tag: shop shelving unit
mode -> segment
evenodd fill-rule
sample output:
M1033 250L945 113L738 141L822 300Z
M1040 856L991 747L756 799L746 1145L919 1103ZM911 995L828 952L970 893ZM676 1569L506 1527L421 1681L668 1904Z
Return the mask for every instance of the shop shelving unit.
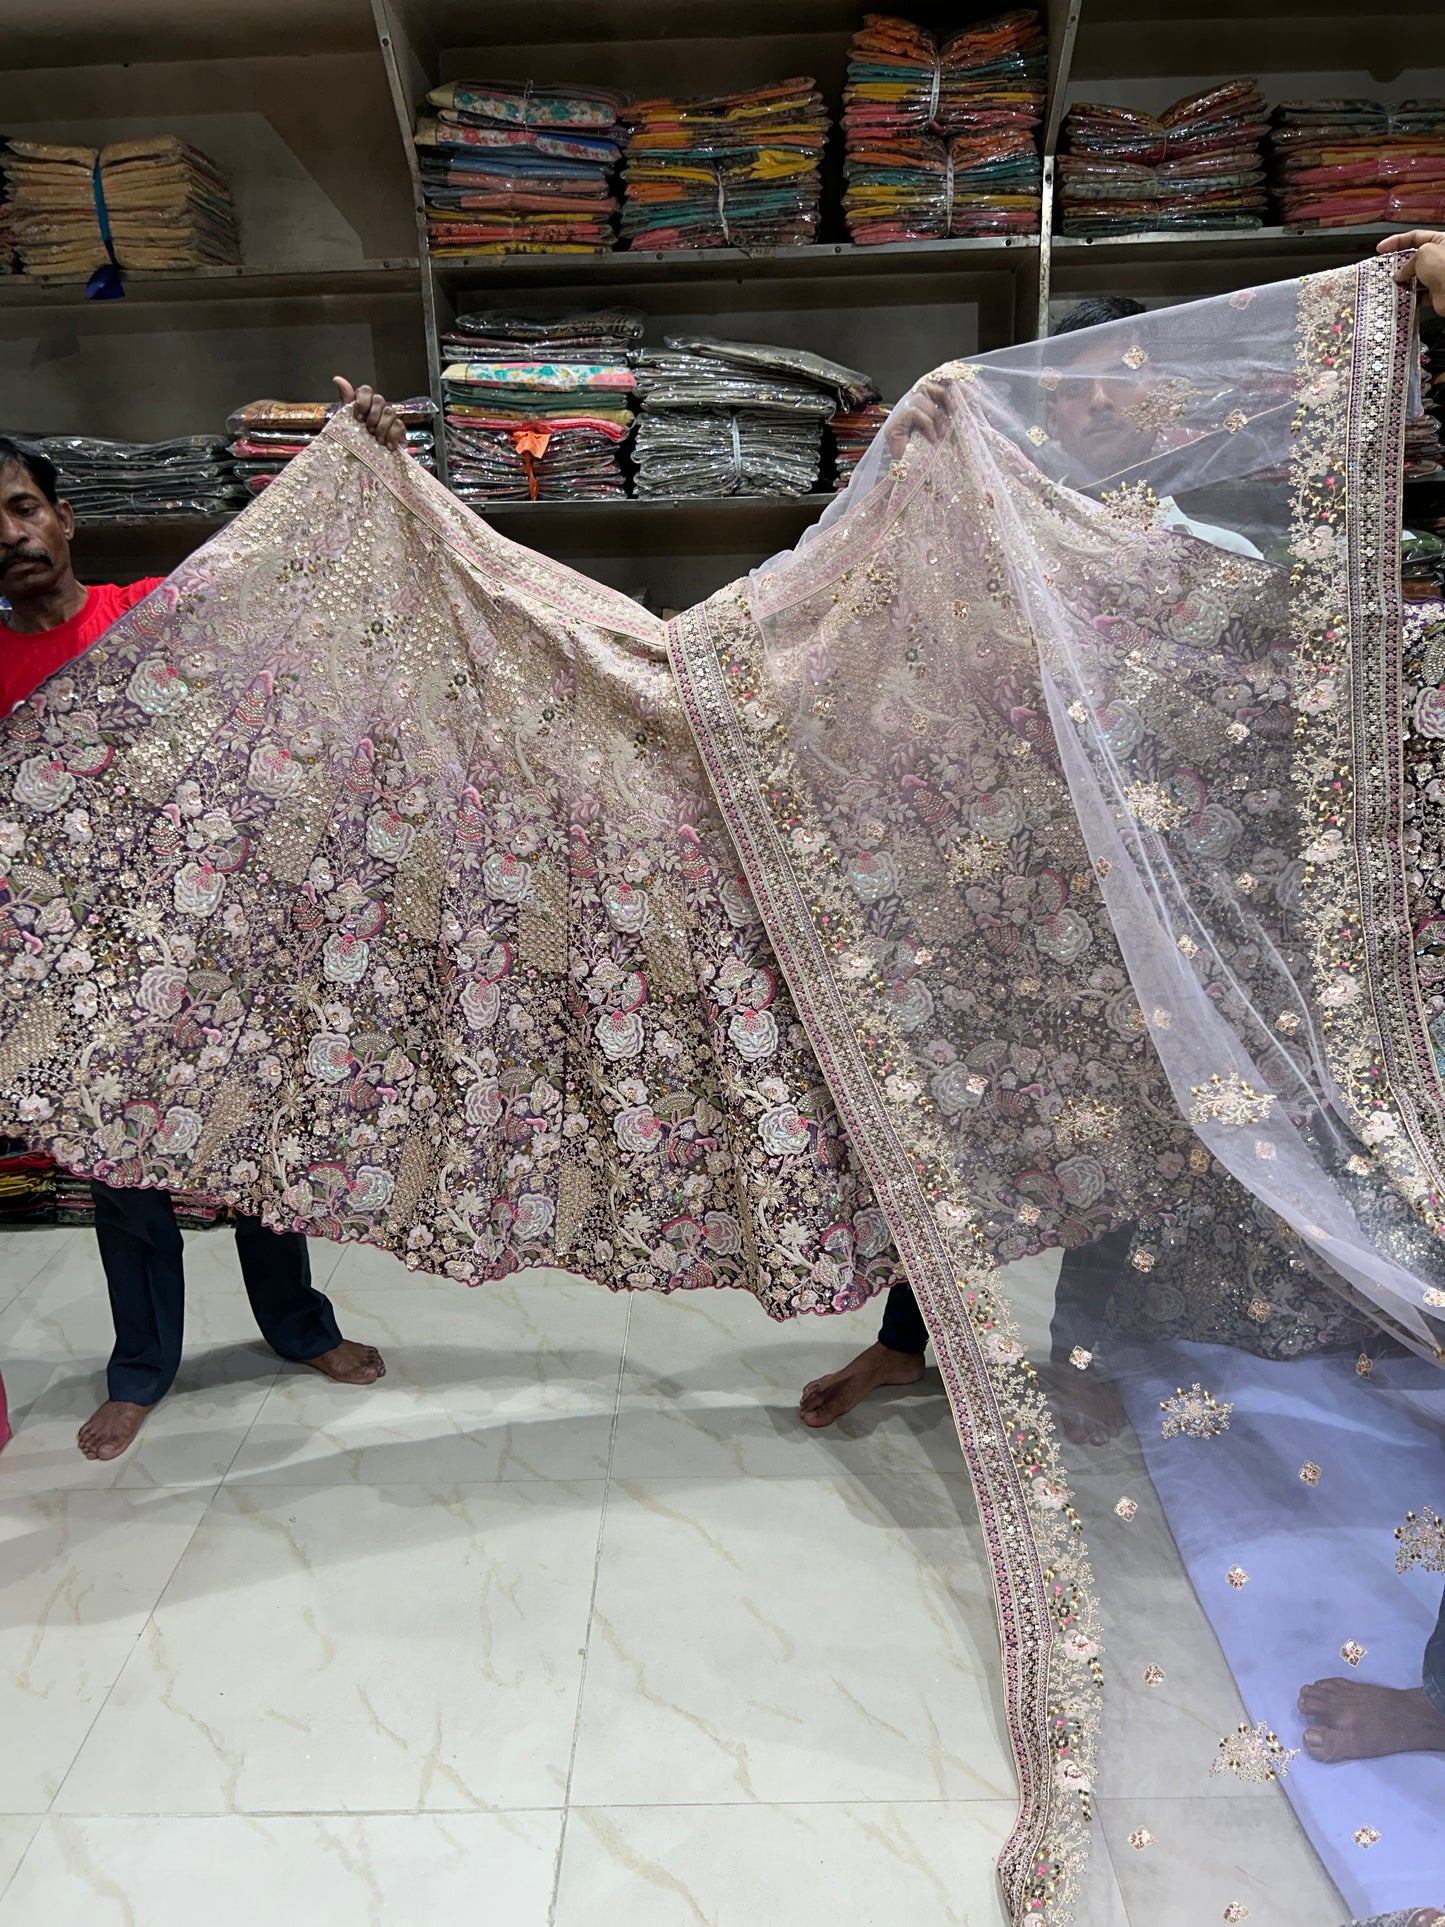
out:
M1035 336L1069 300L1114 289L1155 301L1186 299L1346 261L1372 248L1382 229L1311 234L1151 235L1082 242L1054 232L1050 188L1066 108L1089 96L1158 107L1198 85L1257 72L1268 94L1445 94L1437 0L1385 0L1382 14L1333 0L1045 0L1050 36L1043 231L1036 237L853 248L833 212L817 246L748 256L735 251L430 260L410 132L426 88L463 74L584 79L641 93L701 93L809 72L839 111L848 43L865 6L858 0L369 0L70 0L8 0L0 129L89 142L173 127L232 167L243 222L247 265L182 277L131 276L125 302L88 304L79 287L0 278L0 425L146 438L219 426L236 404L256 394L321 395L336 371L374 380L389 393L440 392L437 331L466 308L626 301L647 313L651 341L674 328L793 343L870 370L890 399L937 361ZM499 529L665 606L689 600L797 538L826 498L495 505ZM169 566L210 531L204 523L86 531L80 559L91 571L135 575ZM897 10L943 29L991 10L987 1L900 3Z

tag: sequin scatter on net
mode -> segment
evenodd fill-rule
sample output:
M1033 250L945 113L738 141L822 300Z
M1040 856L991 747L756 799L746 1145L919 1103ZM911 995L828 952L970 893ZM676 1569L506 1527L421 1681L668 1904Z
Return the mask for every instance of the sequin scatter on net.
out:
M1358 1666L1367 1654L1367 1648L1357 1641L1348 1639L1340 1648L1340 1657L1353 1668Z
M1149 1664L1142 1675L1144 1683L1148 1686L1154 1687L1163 1683L1165 1676L1163 1669L1156 1664Z
M1093 1359L1093 1352L1081 1346L1075 1346L1070 1355L1070 1363L1077 1369L1081 1371L1087 1370Z
M1272 1095L1258 1091L1234 1072L1224 1077L1215 1072L1204 1085L1192 1087L1190 1121L1196 1123L1212 1121L1238 1126L1258 1124L1269 1118L1275 1100Z
M1230 1773L1243 1780L1255 1783L1264 1783L1284 1777L1298 1751L1285 1746L1274 1732L1263 1722L1252 1725L1242 1722L1235 1732L1221 1739L1209 1772L1214 1776Z
M1371 1378L1374 1370L1374 1359L1367 1354L1362 1353L1357 1360L1355 1369L1358 1376L1365 1379Z
M1268 1301L1261 1298L1254 1298L1248 1308L1248 1316L1254 1322L1262 1324L1268 1321L1271 1311Z
M1233 1407L1230 1403L1218 1400L1197 1381L1188 1391L1178 1387L1175 1395L1160 1402L1160 1409L1165 1414L1161 1435L1166 1439L1182 1436L1209 1438L1217 1436L1227 1429Z
M1236 1564L1230 1568L1226 1576L1229 1584L1234 1590L1242 1590L1249 1581L1249 1575L1247 1571Z
M1322 1469L1316 1462L1308 1461L1301 1466L1298 1475L1301 1481L1310 1486L1314 1486L1318 1484L1322 1475Z
M1236 1924L1245 1921L1249 1916L1249 1909L1241 1902L1236 1901L1228 1904L1223 1913L1222 1918L1227 1923Z
M1131 1831L1128 1837L1128 1844L1135 1850L1141 1850L1152 1844L1154 1836L1147 1828L1140 1827Z
M1115 1504L1114 1511L1119 1518L1126 1522L1132 1521L1138 1511L1137 1502L1127 1496L1123 1496Z
M1425 1507L1420 1513L1410 1511L1395 1532L1398 1548L1396 1556L1397 1570L1403 1573L1417 1566L1428 1572L1445 1572L1445 1523L1437 1513Z
M1372 1826L1366 1825L1356 1830L1353 1835L1354 1841L1363 1849L1368 1849L1379 1841L1382 1836L1378 1830Z

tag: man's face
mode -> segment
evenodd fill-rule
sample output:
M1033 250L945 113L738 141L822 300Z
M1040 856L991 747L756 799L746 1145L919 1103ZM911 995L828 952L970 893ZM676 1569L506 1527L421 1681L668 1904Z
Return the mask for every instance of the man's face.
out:
M68 503L50 504L25 467L13 461L0 466L0 591L15 608L53 592L67 576L70 562L70 540L74 531L74 515Z
M1085 483L1102 479L1143 461L1154 447L1158 432L1129 418L1146 398L1151 384L1146 370L1141 376L1120 359L1127 345L1118 340L1085 348L1070 360L1048 402L1048 429L1069 460L1072 480Z

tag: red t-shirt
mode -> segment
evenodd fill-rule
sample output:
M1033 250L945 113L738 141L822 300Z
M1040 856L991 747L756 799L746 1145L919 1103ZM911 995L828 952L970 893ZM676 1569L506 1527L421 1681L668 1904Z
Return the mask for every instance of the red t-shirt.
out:
M157 587L166 578L146 578L128 585L106 584L89 586L85 603L77 615L49 630L25 634L17 633L0 624L0 718L7 715L47 679L86 650L125 613Z

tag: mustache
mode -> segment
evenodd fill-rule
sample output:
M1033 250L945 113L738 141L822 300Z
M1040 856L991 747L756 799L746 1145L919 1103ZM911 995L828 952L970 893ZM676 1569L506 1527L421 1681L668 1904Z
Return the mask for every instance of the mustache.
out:
M47 551L42 549L21 547L8 552L0 561L0 574L6 572L14 563L24 561L49 563L52 559Z

